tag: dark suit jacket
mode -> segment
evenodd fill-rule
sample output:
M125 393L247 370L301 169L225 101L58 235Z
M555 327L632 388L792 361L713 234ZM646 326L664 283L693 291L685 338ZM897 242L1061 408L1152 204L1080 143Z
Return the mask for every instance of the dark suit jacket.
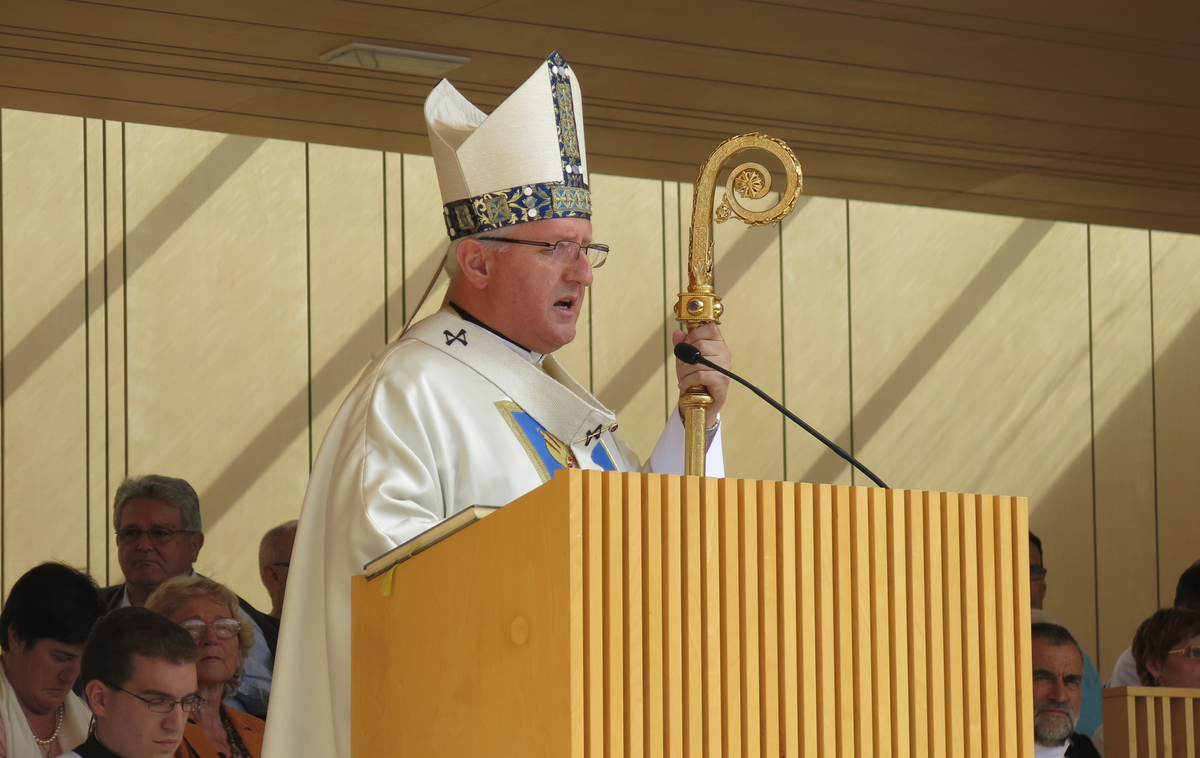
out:
M1071 744L1068 748L1065 754L1065 758L1100 758L1100 754L1091 741L1089 737L1074 732L1070 737Z

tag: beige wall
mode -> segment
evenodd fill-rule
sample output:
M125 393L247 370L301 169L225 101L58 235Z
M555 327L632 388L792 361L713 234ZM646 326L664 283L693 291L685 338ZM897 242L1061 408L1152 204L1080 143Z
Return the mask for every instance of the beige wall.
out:
M52 557L86 567L103 582L120 580L107 514L112 492L126 473L158 472L185 477L200 491L208 539L197 567L265 605L254 564L257 539L268 527L297 515L310 462L338 405L371 353L410 316L445 244L431 160L421 157L3 110L0 133L3 156L0 314L3 351L0 477L3 588L33 564ZM1106 676L1140 620L1171 598L1178 573L1200 555L1195 539L1200 514L1200 237L805 196L786 223L772 228L719 227L717 281L737 368L861 458L894 487L1029 495L1032 526L1045 541L1050 590L1047 605L1075 630ZM669 182L595 175L596 239L613 245L611 262L598 273L577 338L561 355L573 373L622 414L622 433L646 454L675 399L668 313L681 282L692 188ZM733 390L724 426L730 476L862 483L843 463L742 390Z

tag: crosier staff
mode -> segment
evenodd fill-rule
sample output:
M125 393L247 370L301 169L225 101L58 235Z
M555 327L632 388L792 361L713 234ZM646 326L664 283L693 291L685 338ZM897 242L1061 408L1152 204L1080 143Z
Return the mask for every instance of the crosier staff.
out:
M713 219L722 224L733 215L748 225L757 226L779 222L793 210L802 190L801 166L793 153L783 141L756 132L728 138L718 146L701 167L695 186L690 236L687 291L679 294L674 313L687 333L707 323L719 323L724 309L713 288L714 256L712 234ZM692 386L681 392L680 403L685 429L685 475L705 476L707 411L713 400L704 386ZM737 198L758 199L765 197L771 188L771 175L761 164L750 162L740 164L731 171L721 204L714 209L717 177L727 161L736 154L749 149L762 149L774 155L782 165L788 182L777 204L765 211L752 211L742 206Z

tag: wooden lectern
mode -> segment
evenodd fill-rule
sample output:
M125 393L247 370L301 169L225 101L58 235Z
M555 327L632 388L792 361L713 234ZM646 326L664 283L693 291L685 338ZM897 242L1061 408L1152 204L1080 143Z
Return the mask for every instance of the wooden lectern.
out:
M353 754L355 758L520 756L531 758L799 756L1028 758L1033 754L1027 512L1025 499L852 487L566 470L538 489L372 581L353 578Z

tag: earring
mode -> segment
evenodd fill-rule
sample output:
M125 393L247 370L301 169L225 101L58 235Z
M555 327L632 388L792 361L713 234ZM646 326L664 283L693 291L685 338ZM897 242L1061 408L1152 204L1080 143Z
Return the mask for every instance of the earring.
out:
M1153 686L1162 686L1161 683L1159 676L1155 675L1153 679Z

